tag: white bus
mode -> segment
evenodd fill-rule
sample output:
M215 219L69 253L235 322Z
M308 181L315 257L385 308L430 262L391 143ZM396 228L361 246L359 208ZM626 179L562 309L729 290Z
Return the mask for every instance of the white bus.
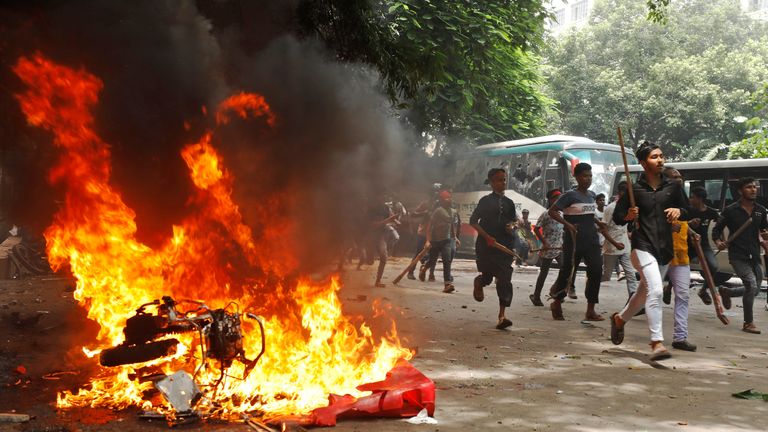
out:
M742 177L754 177L759 185L757 202L762 205L768 207L768 158L761 159L750 159L686 162L667 162L666 165L676 168L682 175L685 181L685 190L688 195L693 187L703 187L707 192L707 205L721 212L728 205L739 199L736 183ZM733 274L733 270L729 264L727 250L717 254L719 268L721 272ZM630 165L629 170L634 182L643 170L640 165ZM622 172L614 178L614 191L620 181L624 180L626 176ZM711 224L709 236L710 244L715 247L711 237L711 230L715 224ZM699 269L698 263L692 263L692 268Z
M468 223L471 214L480 198L490 192L490 187L484 184L489 169L497 167L506 169L508 174L507 195L515 202L518 218L524 208L529 210L529 220L534 224L542 212L546 211L546 191L556 188L566 191L576 184L572 175L573 169L580 161L592 164L593 181L591 189L597 194L604 193L608 199L614 180L614 173L624 168L619 145L594 142L588 138L558 135L540 137L482 145L462 155L457 159L453 185L453 198L463 222L461 233L461 252L473 253L476 235L475 231ZM631 154L627 154L629 162L636 163L636 158Z

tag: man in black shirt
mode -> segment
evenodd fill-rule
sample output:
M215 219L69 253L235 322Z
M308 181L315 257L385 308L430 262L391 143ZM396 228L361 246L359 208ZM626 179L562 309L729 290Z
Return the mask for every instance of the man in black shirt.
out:
M740 195L740 199L724 209L713 231L713 237L719 250L729 249L729 261L744 285L743 292L744 323L742 330L747 333L760 334L753 321L753 309L754 299L759 291L759 286L763 278L760 260L760 238L768 241L768 233L760 231L768 229L768 220L766 214L766 208L756 202L758 185L752 177L738 179L738 184ZM721 288L720 292L725 306L730 304L730 297L740 295ZM723 231L727 226L730 236L727 242L722 240ZM748 226L736 236L737 231L748 222Z
M716 258L709 241L709 229L711 222L718 220L719 216L718 212L713 208L706 206L707 191L702 187L696 187L691 189L690 195L689 222L689 227L701 237L701 246L709 269L713 277L716 286L725 282L728 278L728 276L723 277L721 273L718 273L718 267ZM699 289L698 294L705 304L710 305L712 301L707 290L706 284ZM689 247L689 255L691 259L698 259L694 249Z
M679 219L687 220L688 201L680 183L671 182L662 175L665 159L662 151L657 145L645 142L636 151L637 158L645 171L632 186L637 207L630 207L629 194L622 196L617 203L613 216L615 224L625 224L629 221L639 220L638 227L633 233L631 259L634 267L640 274L640 284L637 290L622 311L611 316L611 341L617 345L623 341L624 325L639 311L645 307L650 333L652 354L650 360L662 360L672 356L663 344L661 299L663 291L662 281L673 256L672 231L671 224Z
M487 182L494 192L480 199L470 218L470 224L478 233L475 247L477 268L480 273L474 280L474 286L473 295L476 301L482 301L484 297L483 288L491 283L495 276L497 293L499 300L499 311L497 329L504 329L511 326L512 322L505 317L505 308L510 307L513 294L512 277L512 257L493 246L496 242L510 249L514 248L515 239L514 232L515 224L517 220L514 201L504 195L507 179L506 171L501 168L493 168L488 173Z

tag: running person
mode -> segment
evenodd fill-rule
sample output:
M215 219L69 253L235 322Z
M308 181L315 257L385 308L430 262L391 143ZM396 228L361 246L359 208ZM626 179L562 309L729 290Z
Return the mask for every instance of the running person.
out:
M563 225L553 220L547 212L543 212L540 216L534 228L534 234L538 237L542 244L542 248L539 252L540 257L539 272L535 286L534 292L529 297L534 306L543 306L541 299L541 292L554 259L562 260L560 256L562 252L563 234ZM559 189L551 189L547 194L548 204L551 207L563 193Z
M493 168L488 173L487 182L491 187L493 192L480 199L470 218L470 224L478 233L476 244L476 258L477 268L480 273L474 280L473 296L478 303L484 299L483 287L489 285L496 277L496 288L499 301L499 310L497 328L504 329L511 326L512 322L506 318L505 313L506 308L510 307L513 294L513 288L511 280L513 271L512 267L513 257L494 247L496 242L510 249L514 248L515 240L514 231L517 217L514 202L504 195L507 181L507 172L501 168Z
M766 214L766 208L756 202L758 186L754 178L747 177L739 179L738 184L740 195L740 199L724 209L713 231L713 238L719 250L729 249L729 260L733 268L743 284L743 289L730 290L720 287L720 293L725 307L730 308L730 297L743 295L744 324L742 330L747 333L756 334L762 333L754 323L753 310L754 298L759 292L759 288L763 277L760 259L761 240L768 240L768 233L760 231L768 229L768 220ZM732 235L750 219L752 221L741 234L732 238L727 243L720 239L726 226Z
M577 187L563 194L548 211L549 217L565 226L563 245L562 264L557 279L550 289L550 295L553 299L550 308L554 320L564 320L561 304L566 295L566 289L572 284L578 264L584 259L587 267L587 280L585 292L588 303L585 319L591 321L600 321L605 319L594 310L595 306L599 301L599 294L602 271L602 256L595 216L596 206L594 192L587 189L591 186L592 178L591 164L579 163L574 168L574 176L577 182Z
M665 159L662 150L655 144L645 142L636 150L636 156L644 170L643 175L632 185L637 207L630 207L628 194L621 197L617 203L613 216L614 222L621 225L639 218L639 228L633 232L631 257L633 265L640 275L640 284L636 292L622 310L611 315L611 341L617 345L623 342L625 324L644 307L650 332L651 360L662 360L672 356L663 344L661 299L663 290L663 279L673 255L671 224L682 218L687 219L688 200L680 184L667 180L662 174Z

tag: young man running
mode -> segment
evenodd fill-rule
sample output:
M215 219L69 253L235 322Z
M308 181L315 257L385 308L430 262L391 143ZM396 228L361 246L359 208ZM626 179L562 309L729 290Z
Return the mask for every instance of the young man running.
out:
M624 271L629 298L637 289L638 283L630 257L628 230L626 225L618 225L612 220L617 201L615 201L605 207L603 218L608 234L619 243L616 245L610 242L605 242L603 246L603 271L602 282L610 281L611 274L616 267L617 261ZM618 195L619 199L626 194L627 188L627 182L620 182L618 186Z
M499 311L497 329L504 329L511 326L512 322L506 318L505 313L506 308L510 307L513 294L513 288L511 280L513 271L512 267L513 257L493 246L496 242L509 249L514 248L515 240L514 231L517 218L514 201L504 195L507 181L507 172L501 168L493 168L488 172L487 183L492 187L492 193L483 197L479 201L470 218L470 224L478 233L475 247L477 268L480 273L474 280L473 296L478 303L484 299L483 287L489 285L496 277L496 287L499 300Z
M557 258L559 263L563 260L560 256L562 252L563 234L563 225L555 221L549 216L547 212L543 212L540 216L534 228L534 233L542 243L542 247L539 252L540 258L540 268L534 291L529 297L534 306L543 306L541 299L541 292L553 260ZM547 192L548 205L551 207L563 193L558 189L553 189Z
M707 193L705 189L701 186L692 188L690 192L689 227L700 236L701 248L709 269L714 279L715 286L718 286L726 281L729 276L722 277L718 270L718 266L717 261L709 240L709 229L711 222L716 222L719 217L718 212L713 208L706 206ZM698 294L704 304L709 305L713 302L705 284L699 289ZM689 256L692 258L696 257L695 251L690 251Z
M630 207L628 194L621 197L617 203L613 216L614 223L623 224L639 218L639 228L633 232L631 257L634 267L640 274L640 286L621 312L615 313L611 316L611 341L617 345L623 342L625 325L639 311L645 307L650 334L650 343L652 351L651 360L662 360L672 356L663 344L661 299L663 290L662 281L673 255L671 224L681 218L687 220L688 201L682 188L678 183L668 181L662 174L665 159L661 150L657 145L645 142L636 150L636 156L644 170L643 175L632 185L637 207Z
M689 229L688 222L681 221L672 226L673 249L674 255L670 263L667 273L670 283L663 291L663 300L664 304L670 304L673 290L675 295L673 329L673 348L688 351L696 351L697 346L688 341L689 293L690 285L689 243L693 234ZM664 170L664 175L670 180L683 186L683 177L677 169L667 166Z
M758 186L754 178L748 177L739 179L738 184L740 199L724 209L713 231L713 238L719 250L729 249L729 261L744 285L742 294L741 290L729 290L721 288L720 293L725 307L730 308L730 297L743 295L744 324L742 330L747 333L756 334L762 333L754 324L753 313L754 298L759 293L759 287L763 277L760 259L760 239L768 241L768 233L761 231L768 229L768 220L766 214L766 208L756 202ZM727 242L722 240L723 229L727 227L731 236ZM735 235L737 230L750 220L749 225L739 235Z
M553 300L549 306L554 320L564 320L561 304L566 294L567 287L571 286L577 267L583 258L587 267L587 280L585 293L588 303L585 319L591 321L600 321L605 319L593 310L599 301L600 282L602 271L602 258L595 216L596 205L594 192L588 190L592 182L591 164L579 163L574 168L574 176L577 182L577 187L563 194L548 211L549 216L554 220L564 225L565 229L563 244L562 264L557 279L550 289L550 296Z

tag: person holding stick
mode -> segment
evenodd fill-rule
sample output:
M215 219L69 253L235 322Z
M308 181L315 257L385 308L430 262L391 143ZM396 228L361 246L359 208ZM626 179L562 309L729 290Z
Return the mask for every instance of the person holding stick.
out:
M739 179L737 184L740 194L740 199L724 209L713 231L716 246L720 250L729 249L729 262L743 283L743 288L731 290L723 287L719 289L725 309L730 309L730 297L743 296L744 323L742 331L756 335L761 333L754 323L753 310L754 298L759 292L759 287L763 277L760 260L760 239L768 241L768 233L760 231L768 229L768 220L766 214L766 208L756 202L758 186L754 178L747 177ZM731 234L727 242L722 241L723 230L727 227Z
M483 288L488 285L496 278L496 288L499 301L499 309L497 329L504 329L510 327L513 322L504 316L506 308L510 307L513 295L512 276L513 271L512 266L513 259L512 252L507 253L503 249L509 250L514 247L515 241L514 231L517 219L514 201L504 195L507 182L507 174L504 168L491 168L488 173L486 183L492 187L492 193L481 198L470 217L469 223L478 233L475 247L477 268L480 273L474 280L473 298L480 303L484 298Z
M666 179L662 174L665 160L662 150L655 144L646 141L636 150L636 156L644 170L640 178L628 189L629 193L618 200L613 215L613 221L618 224L624 224L639 219L638 229L633 232L631 258L633 265L640 275L640 285L623 309L611 315L611 341L617 345L623 342L625 324L630 321L644 306L650 333L651 360L656 361L672 357L663 344L661 299L663 290L663 279L673 255L671 224L675 223L678 219L687 220L688 200L680 184ZM623 150L623 140L619 140ZM633 199L635 205L630 205Z
M566 295L567 288L572 285L577 267L583 259L587 265L587 280L585 294L588 302L585 320L592 321L601 321L605 319L594 310L595 306L599 301L599 294L602 271L602 258L595 215L596 208L595 193L588 189L592 182L592 168L590 164L580 163L574 167L574 176L577 182L577 187L565 193L550 207L548 214L551 218L564 226L566 233L564 237L563 246L562 262L557 279L550 289L550 296L553 300L549 306L554 320L564 320L561 304Z

